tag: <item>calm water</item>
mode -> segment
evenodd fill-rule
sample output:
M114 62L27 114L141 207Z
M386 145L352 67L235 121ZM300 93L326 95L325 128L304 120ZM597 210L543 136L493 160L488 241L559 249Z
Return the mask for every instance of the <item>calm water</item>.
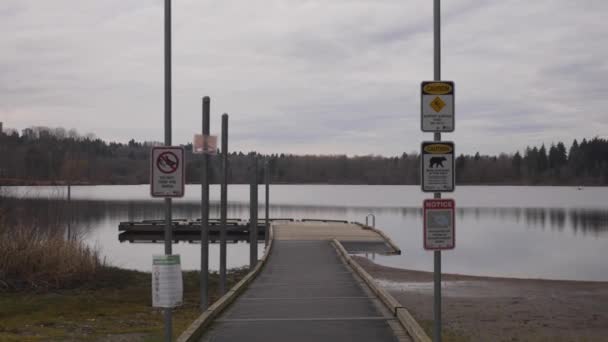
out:
M443 252L443 272L454 273L533 278L591 280L608 280L608 188L587 188L580 190L573 187L507 187L461 186L450 197L457 201L456 250ZM431 198L433 194L422 194L418 186L383 186L273 185L271 189L271 217L316 218L342 219L364 222L366 214L373 213L376 217L376 226L385 231L404 250L401 256L370 255L377 263L403 268L432 271L433 254L422 249L422 213L420 208L423 198ZM72 188L75 210L74 224L89 244L98 246L111 263L118 266L142 270L150 270L151 254L163 254L163 244L131 244L118 242L118 222L127 220L160 219L164 216L162 201L149 198L149 185L135 186L85 186ZM63 203L57 200L65 197L65 189L58 187L10 187L10 194L28 202L27 209L19 215L32 220L52 216ZM187 186L187 197L174 201L174 218L199 218L200 185ZM229 217L247 218L249 193L247 185L229 186ZM174 246L174 252L182 255L184 269L198 268L200 245L181 243ZM241 243L228 246L228 260L231 267L246 265L248 261L248 244ZM211 186L212 216L219 216L219 187ZM211 268L218 269L219 245L210 245ZM260 201L264 200L264 190L262 186L259 191ZM263 206L261 202L259 216L263 218Z

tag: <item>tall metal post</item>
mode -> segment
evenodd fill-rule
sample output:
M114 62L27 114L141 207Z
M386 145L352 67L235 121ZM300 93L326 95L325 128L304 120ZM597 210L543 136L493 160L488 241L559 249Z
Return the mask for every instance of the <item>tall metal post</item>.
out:
M257 171L258 173L257 164L257 157L254 153L251 156L251 172L250 197L250 229L249 227L250 235L250 269L252 269L256 266L258 258L257 253L257 246L258 226L257 222L258 210L258 188Z
M171 90L171 4L171 0L165 0L164 27L165 63L165 71L164 75L165 89L164 118L165 138L164 142L166 146L171 146L172 142L172 137L171 133L172 129L171 114L172 105ZM164 237L165 255L172 254L172 198L165 198L165 232ZM165 341L169 342L172 338L172 312L171 308L164 308L164 329Z
M208 230L209 212L209 154L203 153L202 157L201 176L201 258L200 281L200 305L201 311L205 311L209 307L208 299L209 287L208 289L209 279L209 234ZM202 101L202 132L204 140L210 133L210 98L206 95Z
M265 189L265 245L267 246L269 242L270 227L269 222L269 194L270 172L270 168L268 160L266 160L264 166Z
M72 212L71 191L71 183L72 182L68 181L67 192L68 212L67 233L67 240L70 240L72 236L71 232Z
M441 328L442 326L441 317L441 252L442 251L438 250L434 252L434 320L434 327L433 342L441 342ZM434 80L441 80L441 42L440 19L440 0L434 0ZM434 141L441 141L441 133L434 133ZM439 192L434 193L434 198L440 199L442 194Z
M226 245L227 213L227 190L228 168L228 114L224 113L222 116L222 140L221 144L222 162L222 177L220 207L221 224L220 235L220 276L219 289L220 295L224 295L226 292Z

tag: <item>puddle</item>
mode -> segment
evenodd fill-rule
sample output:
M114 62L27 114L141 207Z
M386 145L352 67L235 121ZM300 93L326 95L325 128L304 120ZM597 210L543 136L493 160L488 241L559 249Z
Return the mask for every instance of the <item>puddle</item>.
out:
M501 297L507 295L505 292L506 288L497 284L491 284L485 281L442 281L442 296L459 297ZM388 291L411 292L413 293L432 294L434 287L434 282L396 282L383 279L377 279L376 282Z

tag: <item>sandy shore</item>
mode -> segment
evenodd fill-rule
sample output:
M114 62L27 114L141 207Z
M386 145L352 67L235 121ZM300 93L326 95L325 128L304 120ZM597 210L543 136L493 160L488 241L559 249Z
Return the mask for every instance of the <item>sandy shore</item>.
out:
M482 277L445 274L443 278L442 290L443 294L443 314L444 328L463 338L454 340L478 341L608 341L608 282L584 282ZM400 302L424 325L428 325L433 318L432 307L433 300L432 273L399 269L378 265L363 257L355 257L358 263Z

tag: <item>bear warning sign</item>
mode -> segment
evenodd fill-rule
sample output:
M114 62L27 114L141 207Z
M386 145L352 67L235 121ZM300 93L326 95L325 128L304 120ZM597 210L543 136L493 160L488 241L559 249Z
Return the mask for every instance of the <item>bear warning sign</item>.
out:
M454 165L454 142L423 142L421 145L421 186L423 192L450 192L454 191L455 180Z

